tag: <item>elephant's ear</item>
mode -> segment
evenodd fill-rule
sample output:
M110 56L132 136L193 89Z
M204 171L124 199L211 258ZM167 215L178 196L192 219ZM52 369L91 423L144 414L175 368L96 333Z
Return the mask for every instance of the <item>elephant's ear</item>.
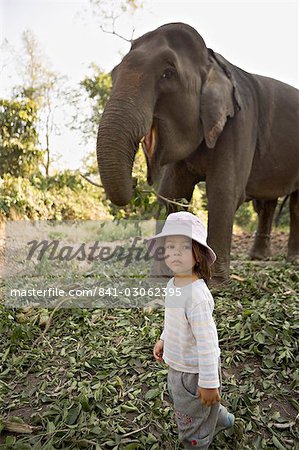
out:
M203 85L201 95L201 104L200 113L206 144L209 148L214 148L218 138L224 127L228 117L233 117L236 109L240 109L240 104L237 89L231 74L229 76L220 62L213 52L209 49L211 65L205 82Z

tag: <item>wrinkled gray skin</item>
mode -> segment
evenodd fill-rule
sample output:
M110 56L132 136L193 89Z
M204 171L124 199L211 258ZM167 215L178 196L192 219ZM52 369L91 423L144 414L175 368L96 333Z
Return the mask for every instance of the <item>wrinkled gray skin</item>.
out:
M164 190L159 192L165 197L170 200L176 200L184 198L189 202L191 201L194 189L197 183L201 181L205 181L205 175L194 172L187 159L176 163L165 165L163 168ZM272 255L270 243L272 224L278 199L270 200L266 201L253 199L254 208L258 216L258 226L252 247L249 254L251 259L262 260ZM158 198L159 205L165 205L167 209L167 215L178 210L177 205ZM157 224L156 232L160 232L164 223L160 220ZM156 218L159 218L160 209Z
M299 251L299 111L299 91L293 87L273 79L248 73L228 62L220 55L207 48L203 40L196 30L185 24L175 23L165 25L133 41L130 51L112 73L113 87L99 127L97 146L97 152L100 176L107 195L114 204L122 206L128 203L132 196L132 167L139 142L145 137L144 145L147 161L148 179L162 195L166 184L164 166L188 159L189 169L205 174L208 202L208 241L217 254L215 269L216 282L228 279L232 230L234 215L238 207L246 200L272 201L281 196L291 194L291 222L288 252L289 259L298 259Z

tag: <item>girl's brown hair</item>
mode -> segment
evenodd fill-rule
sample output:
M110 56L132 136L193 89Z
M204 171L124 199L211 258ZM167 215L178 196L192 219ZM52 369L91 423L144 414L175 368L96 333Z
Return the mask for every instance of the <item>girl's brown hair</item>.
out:
M212 277L213 273L211 264L209 262L208 254L208 250L203 246L196 241L195 242L192 238L192 247L193 255L195 259L195 264L193 268L193 273L197 274L199 277L203 278L206 282Z

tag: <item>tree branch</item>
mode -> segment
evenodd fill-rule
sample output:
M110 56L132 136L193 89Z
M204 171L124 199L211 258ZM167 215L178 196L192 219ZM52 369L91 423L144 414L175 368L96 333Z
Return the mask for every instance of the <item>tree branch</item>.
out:
M101 24L100 26L101 30L106 33L115 35L120 38L126 41L127 42L132 43L133 41L133 37L135 30L135 29L133 26L132 32L131 39L128 39L119 34L115 31L115 23L116 19L120 16L113 17L115 16L112 16L112 31L104 30L103 26Z
M103 186L97 183L96 183L91 180L86 176L80 173L80 176L86 180L88 182L93 185L97 187L103 188Z
M114 27L112 31L106 30L104 29L102 25L101 24L100 29L105 33L111 34L115 35L120 38L126 41L127 42L132 43L133 39L133 36L135 29L133 28L132 36L131 39L128 39L124 37L116 32L115 33Z
M165 202L173 204L179 206L186 207L190 206L190 203L182 204L184 203L177 202L173 200L171 200L159 194L154 190L140 190L140 192L145 193L153 193L158 197L165 201ZM80 176L83 178L88 182L93 185L97 187L103 188L103 186L89 179L87 176L80 173Z
M187 204L180 203L173 200L171 200L159 194L154 190L150 191L146 190L143 190L139 192L149 193L153 192L156 196L162 199L168 203L175 204L173 205L181 206L186 208L187 206L191 206L190 203L185 203Z

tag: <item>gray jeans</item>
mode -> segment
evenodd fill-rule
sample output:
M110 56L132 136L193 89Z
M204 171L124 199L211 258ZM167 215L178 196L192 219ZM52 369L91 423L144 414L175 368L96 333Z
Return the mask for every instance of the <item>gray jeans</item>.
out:
M177 371L169 366L168 371L168 377L167 381L169 397L174 407L175 419L178 426L179 435L179 439L182 443L185 449L199 449L204 450L208 449L212 442L216 426L220 408L225 409L219 402L211 406L206 406L202 404L197 394L198 384L198 373L190 373ZM221 370L221 361L219 356L218 368L220 383L219 392L221 396L222 383Z

